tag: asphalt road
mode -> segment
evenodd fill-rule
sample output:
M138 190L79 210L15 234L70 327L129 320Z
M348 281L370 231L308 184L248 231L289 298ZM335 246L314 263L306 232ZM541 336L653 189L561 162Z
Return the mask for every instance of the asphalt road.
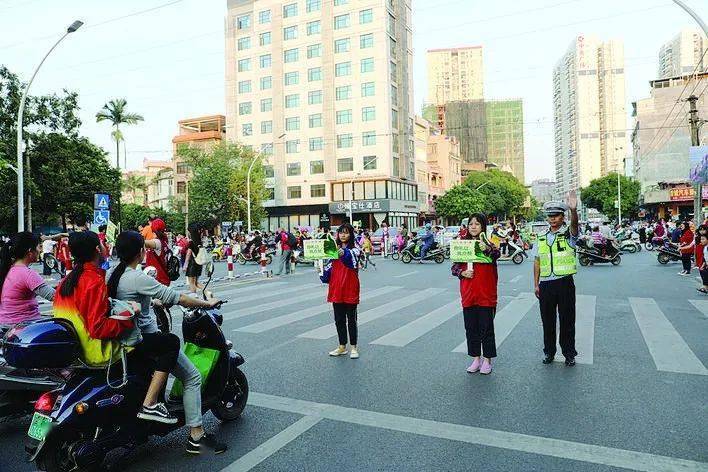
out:
M229 451L219 456L188 457L183 451L184 432L153 440L122 457L109 458L118 470L301 471L363 470L370 471L600 471L621 470L666 471L708 470L708 341L708 299L695 291L695 277L679 277L680 263L660 267L653 253L625 255L621 265L581 268L576 280L578 297L577 366L569 369L559 362L542 366L542 336L538 305L532 294L532 265L529 260L518 266L500 263L500 301L496 321L498 353L492 376L467 375L468 356L456 350L464 340L457 281L449 275L450 264L406 264L376 258L377 269L361 272L363 302L359 307L361 359L329 358L326 353L337 345L330 308L325 305L326 288L320 284L312 268L298 268L294 276L266 279L256 276L218 282L213 291L231 302L224 309L224 331L247 360L244 369L252 389L249 405L239 421L222 425L208 414L208 427L229 443ZM23 458L22 443L29 423L28 419L0 425L1 471L33 471ZM237 267L237 273L254 272L255 266ZM217 275L225 275L225 264L219 264Z

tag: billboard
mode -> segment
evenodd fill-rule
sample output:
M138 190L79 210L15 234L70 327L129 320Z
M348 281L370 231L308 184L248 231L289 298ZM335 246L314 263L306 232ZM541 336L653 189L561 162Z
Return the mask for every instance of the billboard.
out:
M708 146L691 146L689 149L689 180L695 184L704 184L708 183Z

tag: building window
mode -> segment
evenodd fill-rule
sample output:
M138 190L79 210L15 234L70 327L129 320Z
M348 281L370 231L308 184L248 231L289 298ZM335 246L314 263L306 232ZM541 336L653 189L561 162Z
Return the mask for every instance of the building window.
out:
M314 175L319 174L323 174L324 172L324 161L322 160L318 160L314 161L310 161L310 174Z
M251 19L250 15L245 15L237 17L237 29L241 30L246 29L250 27Z
M374 70L374 59L372 58L366 58L361 60L361 73L366 73L375 71Z
M367 97L374 96L375 94L375 83L373 82L365 82L367 83L362 83L361 88L361 93L362 97Z
M351 98L351 87L352 86L348 85L347 86L343 86L339 87L336 88L336 100L346 100Z
M287 176L297 176L301 175L301 165L298 161L297 163L288 163L287 166Z
M347 148L351 148L353 145L353 135L349 133L347 134L343 134L337 135L336 140L337 138L337 147L338 149Z
M297 37L297 26L292 26L284 28L283 32L283 36L284 40L289 40L296 39Z
M261 99L260 104L260 108L261 112L268 112L272 111L272 100L273 99L270 98L266 99Z
M290 72L285 74L284 81L286 86L289 85L295 85L299 83L299 77L298 72Z
M272 133L272 121L262 121L261 124L261 134L267 134Z
M393 38L389 37L390 52L390 56L393 58L397 58L397 44L395 40Z
M177 174L186 174L189 172L190 168L189 164L188 164L184 162L178 162L176 166L176 170Z
M287 198L290 199L297 199L301 198L301 187L299 186L288 186L287 189Z
M283 17L286 18L293 17L297 15L298 11L297 7L297 3L292 3L283 6Z
M274 167L271 165L267 165L263 166L265 179L266 178L274 178Z
M394 153L398 153L399 151L399 142L398 135L396 134L392 134L392 150ZM397 128L397 126L393 127L396 128Z
M252 123L246 123L242 124L242 135L245 136L252 136L253 132L253 130Z
M311 198L318 198L325 197L325 184L315 184L310 187Z
M248 59L242 59L238 61L238 72L243 72L250 71L251 69L251 62L250 58L246 58Z
M251 83L250 79L245 81L239 81L238 85L238 89L239 93L247 93L251 92Z
M317 104L321 104L323 100L323 92L320 90L316 91L312 91L308 92L308 104L310 105Z
M244 102L239 104L239 115L246 115L251 114L252 110L252 106L251 102Z
M365 10L361 10L359 13L359 20L360 24L365 24L374 22L373 21L373 10L371 9L367 9Z
M312 68L308 69L308 79L310 82L315 81L321 81L322 79L322 71L321 67L315 67L317 68Z
M374 44L374 40L373 33L368 33L370 34L365 34L360 36L360 47L361 49L368 48L372 48Z
M275 198L275 188L273 187L267 187L266 190L266 200L274 200Z
M250 37L245 37L243 38L239 38L237 44L237 48L239 51L243 50L250 49L251 45Z
M352 121L352 110L342 110L336 112L336 124L350 124Z
M286 95L285 98L285 108L294 108L299 106L299 94L292 94L290 95Z
M377 132L373 131L362 132L362 145L365 146L371 146L376 144L376 133Z
M299 152L298 151L299 144L299 140L289 140L291 141L286 141L286 153L290 154Z
M316 138L310 138L309 141L309 150L312 151L318 151L323 149L323 139L322 137L318 137Z
M389 12L388 18L387 32L392 36L395 36L395 31L396 21L395 17L391 14Z
M344 28L349 27L350 23L350 16L349 14L345 14L343 15L339 15L334 17L334 28L336 29L340 29Z
M376 170L377 168L377 157L375 156L364 156L363 161L363 170Z
M338 6L348 4L349 2L349 0L334 0L334 6Z
M259 58L260 68L270 68L272 64L272 58L271 54L267 54L265 55L261 55Z
M307 23L306 27L307 31L307 35L309 36L317 34L320 34L321 30L321 23L318 19L317 21L312 21Z
M320 44L316 44L314 45L309 45L307 48L307 55L308 59L309 59L322 56L322 45Z
M317 114L313 114L309 116L309 128L317 128L322 127L322 115L323 114L319 113Z
M261 153L268 156L273 155L273 143L265 143L261 145Z
M393 128L398 128L398 111L393 109L391 111L391 124Z
M338 172L349 172L353 171L353 158L339 158L341 159L337 159L337 168Z
M375 119L375 107L363 107L362 110L362 121L374 121Z
M177 184L177 192L178 194L182 194L186 193L186 182L182 181L178 181Z
M259 42L260 46L264 46L272 44L271 43L271 32L264 32L259 35Z
M271 21L271 11L269 10L259 11L259 23L261 24L270 23Z
M395 62L391 61L390 64L390 77L392 81L396 82L397 80L397 66Z
M285 130L288 131L295 131L300 129L300 121L299 117L290 117L285 119Z
M392 105L397 106L398 104L398 90L396 86L395 85L391 85L391 97Z
M289 49L284 51L284 61L285 63L289 63L298 61L299 55L299 50L296 48L292 49Z
M308 13L321 10L321 0L306 0L306 9L307 13Z
M339 39L334 41L334 47L335 53L344 53L349 51L350 49L350 39L348 38L342 38L344 39Z
M260 89L263 90L271 89L272 87L272 77L270 76L265 76L267 77L262 77L260 80Z
M337 63L335 66L335 75L336 77L347 76L351 74L351 62L345 62L341 63Z

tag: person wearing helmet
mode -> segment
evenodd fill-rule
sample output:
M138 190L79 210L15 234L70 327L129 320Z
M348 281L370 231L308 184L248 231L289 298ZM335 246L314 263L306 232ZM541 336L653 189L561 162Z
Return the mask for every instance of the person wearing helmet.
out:
M567 198L567 203L555 201L544 203L544 209L550 229L538 238L534 261L534 274L535 294L539 301L544 337L544 364L552 364L556 351L556 316L559 320L560 330L558 339L567 366L574 366L577 353L575 349L575 324L576 310L575 303L576 297L573 275L577 272L576 255L576 245L578 233L577 195L572 191ZM569 228L565 221L565 214L569 209L571 218Z
M423 243L420 252L420 258L419 263L423 263L427 253L432 246L435 240L435 235L431 230L432 226L429 222L425 224L425 230L424 234L419 237Z

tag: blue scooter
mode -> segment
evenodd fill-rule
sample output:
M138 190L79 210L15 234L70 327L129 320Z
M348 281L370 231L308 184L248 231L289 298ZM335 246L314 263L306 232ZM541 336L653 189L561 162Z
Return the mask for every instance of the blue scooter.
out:
M28 433L29 438L25 448L29 456L39 470L51 472L65 472L77 470L101 470L103 460L109 451L119 448L131 448L146 442L151 435L163 436L184 425L184 411L181 401L168 403L168 409L181 421L172 425L140 420L136 417L149 383L151 372L148 366L128 366L127 356L122 353L122 369L76 367L74 374L62 388L45 393L35 402L35 411ZM202 390L202 407L204 412L210 410L221 421L237 420L245 408L248 397L248 381L239 366L244 363L243 357L232 350L232 343L225 338L221 328L223 318L218 310L220 303L216 308L185 310L182 326L184 340L200 347L218 351L214 367ZM75 365L79 346L73 327L66 320L54 319L35 324L32 330L18 330L7 337L10 342L5 345L6 360L24 366L47 363L49 358L53 368L60 364ZM207 271L211 279L213 265Z

